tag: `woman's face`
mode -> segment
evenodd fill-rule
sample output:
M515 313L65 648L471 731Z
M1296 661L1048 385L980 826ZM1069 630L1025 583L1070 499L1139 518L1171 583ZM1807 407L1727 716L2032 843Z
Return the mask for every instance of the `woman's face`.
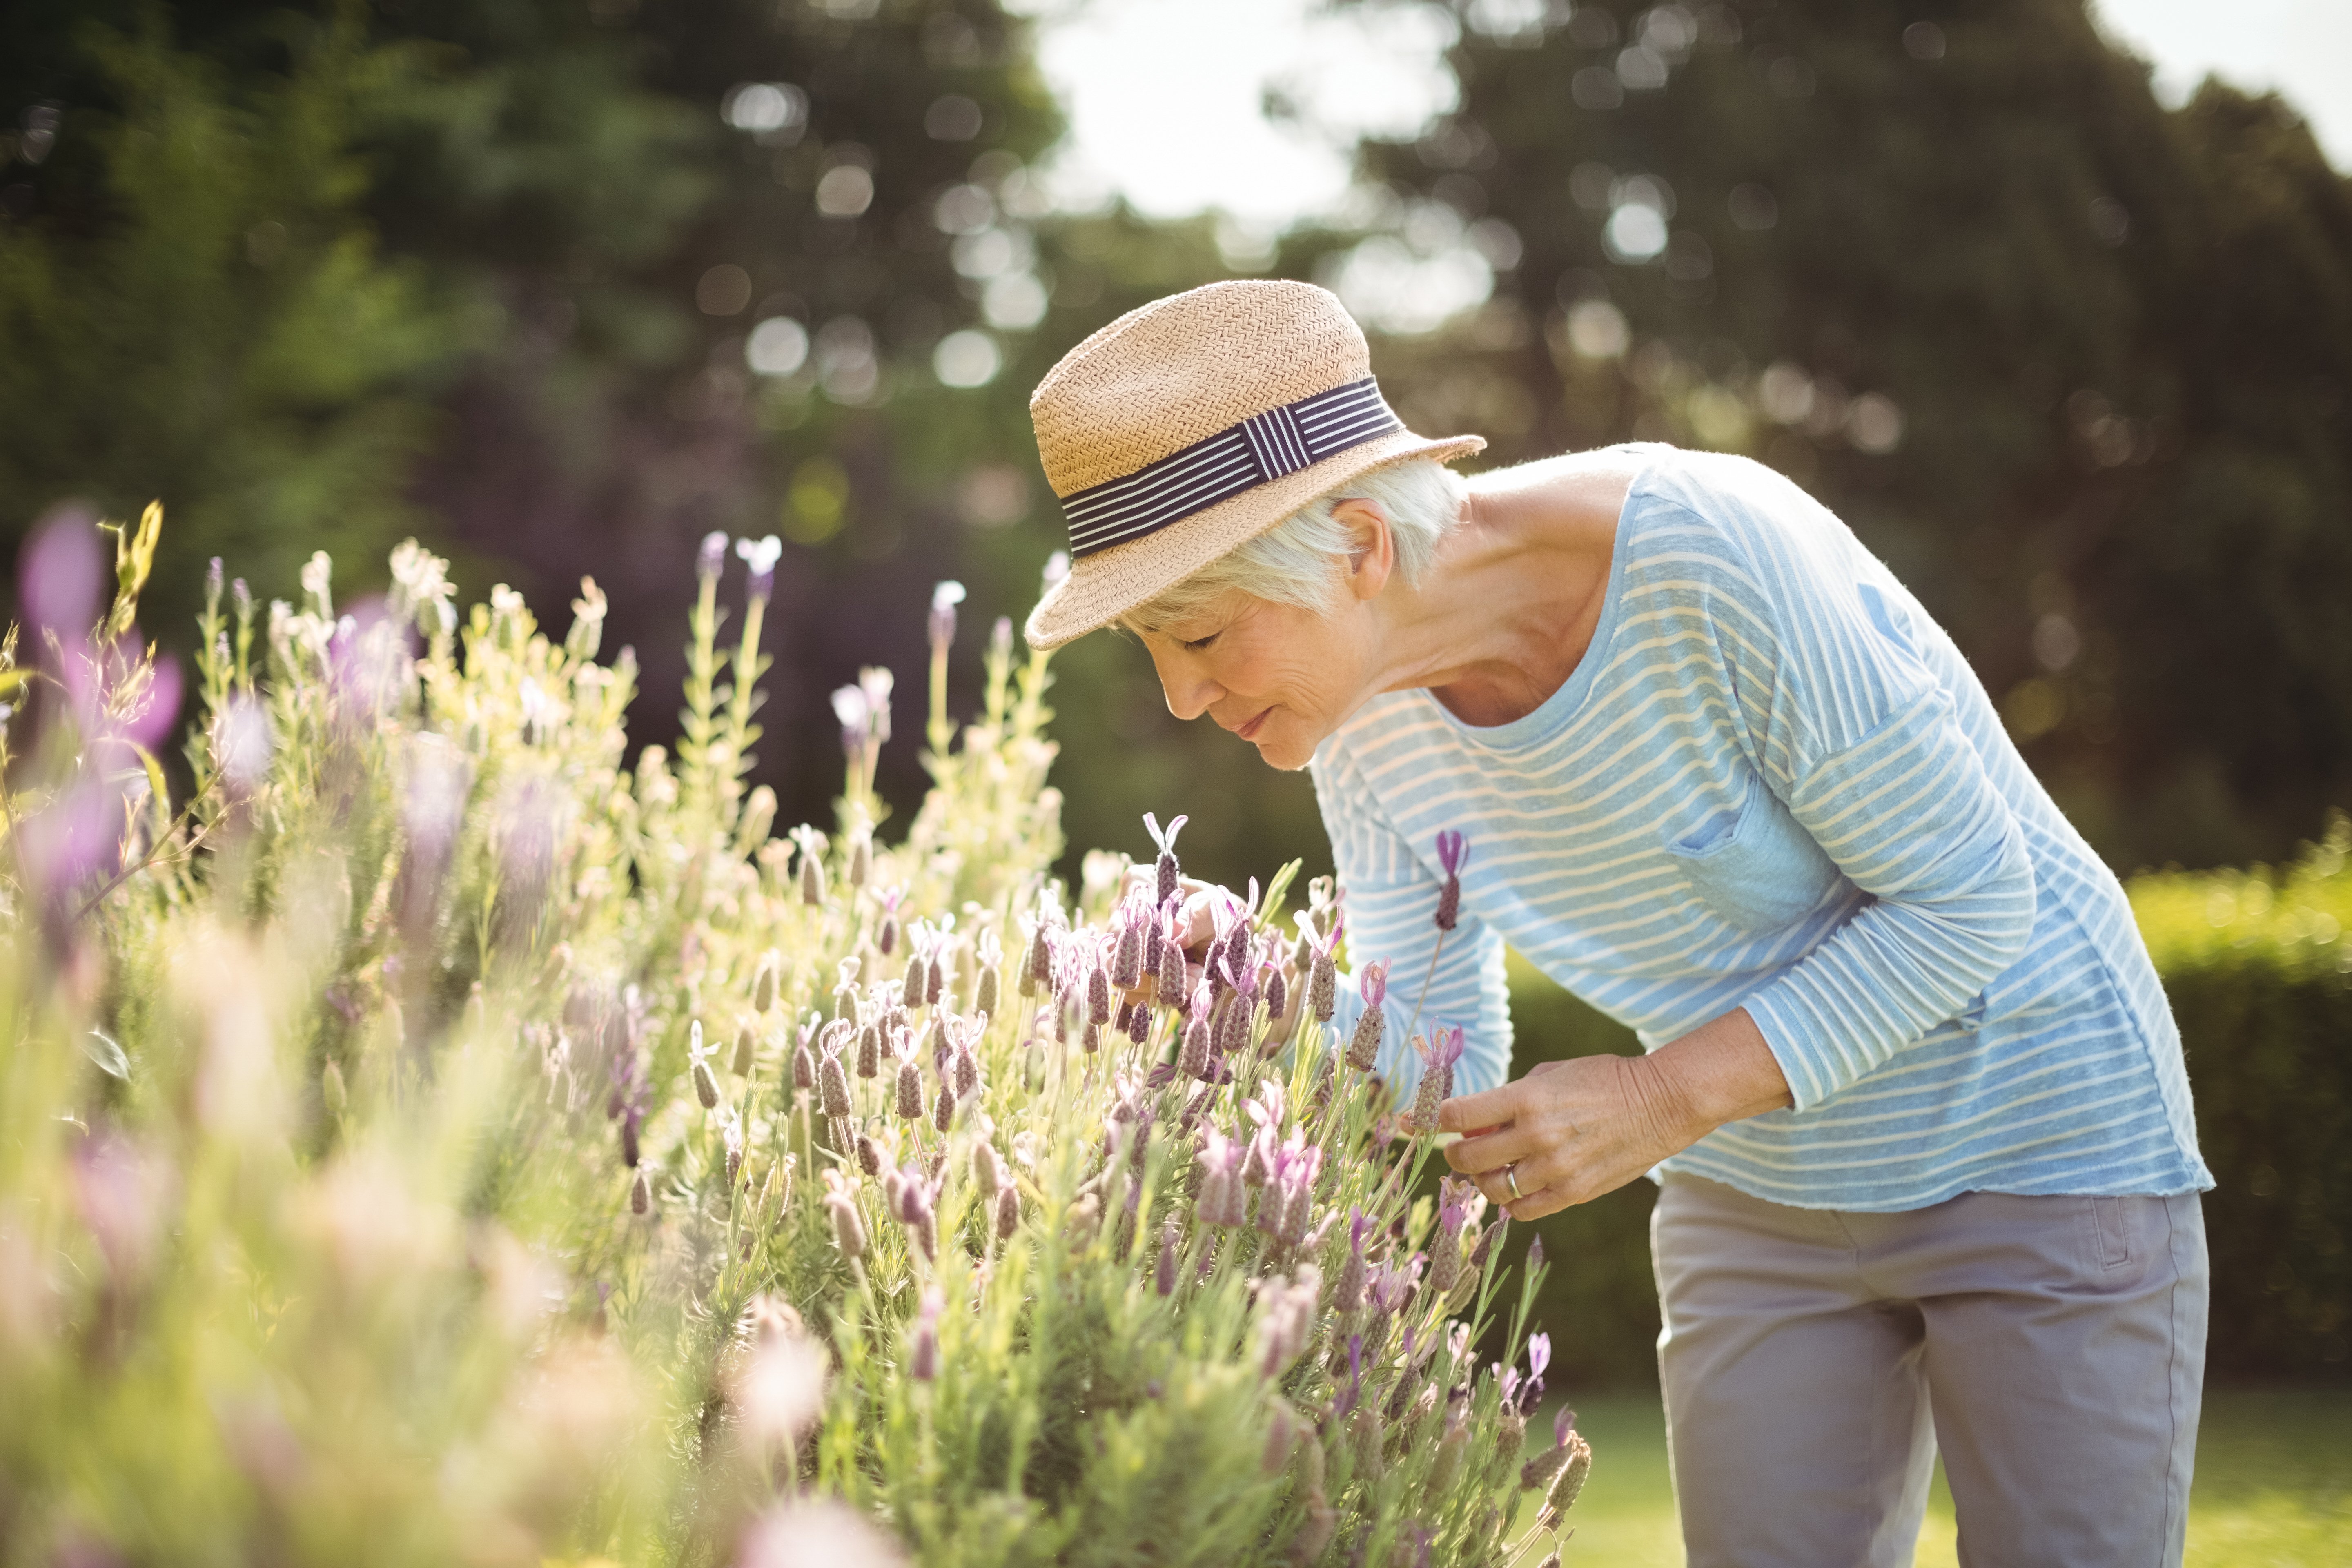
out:
M1361 704L1369 665L1361 605L1346 596L1333 612L1322 613L1237 593L1195 616L1140 635L1155 663L1171 713L1187 721L1204 713L1257 747L1264 761L1279 770L1305 768L1316 747Z

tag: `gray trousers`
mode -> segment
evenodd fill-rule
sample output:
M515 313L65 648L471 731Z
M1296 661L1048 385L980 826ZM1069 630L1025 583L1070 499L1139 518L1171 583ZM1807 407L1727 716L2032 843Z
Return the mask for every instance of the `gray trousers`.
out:
M1699 1177L1667 1175L1652 1220L1653 1250L1664 1315L1659 1353L1675 1485L1690 1568L1909 1568L1938 1448L1954 1499L1963 1568L2155 1568L2181 1563L2206 1341L2209 1271L2199 1198L1961 1195L1922 1210L1887 1214L1805 1210L1772 1204Z

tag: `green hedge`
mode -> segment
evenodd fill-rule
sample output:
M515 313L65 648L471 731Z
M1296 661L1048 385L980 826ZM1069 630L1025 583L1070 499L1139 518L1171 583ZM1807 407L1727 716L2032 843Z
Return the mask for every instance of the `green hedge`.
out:
M2352 1261L2346 1231L2352 1223L2352 825L2338 816L2325 840L2285 871L2157 874L2134 879L2132 901L2183 1031L2203 1151L2220 1185L2204 1200L2215 1282L2209 1368L2217 1377L2342 1381L2352 1376Z
M2352 1254L2346 1232L2352 1224L2352 823L2338 816L2324 841L2286 869L2147 874L2132 879L2128 890L2184 1035L2203 1152L2220 1185L2204 1199L2214 1276L2209 1373L2240 1381L2352 1379ZM1515 1230L1517 1247L1538 1233L1553 1268L1538 1314L1554 1334L1562 1388L1654 1382L1658 1311L1646 1241L1654 1186L1639 1181L1598 1201ZM1510 973L1518 1071L1540 1060L1640 1049L1630 1032L1578 1001L1514 954Z

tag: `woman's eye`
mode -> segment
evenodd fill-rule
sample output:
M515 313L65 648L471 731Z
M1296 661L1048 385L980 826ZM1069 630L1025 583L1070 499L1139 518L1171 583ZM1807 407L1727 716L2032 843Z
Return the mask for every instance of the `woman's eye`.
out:
M1205 650L1214 641L1219 634L1212 633L1199 638L1183 641L1181 646L1189 651L1198 652Z

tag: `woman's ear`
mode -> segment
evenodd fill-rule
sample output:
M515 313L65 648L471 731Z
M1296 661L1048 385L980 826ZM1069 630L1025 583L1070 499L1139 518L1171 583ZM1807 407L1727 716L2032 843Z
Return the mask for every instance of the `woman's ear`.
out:
M1347 529L1349 535L1347 587L1351 597L1366 602L1377 596L1385 587L1395 567L1395 548L1392 530L1379 502L1367 498L1351 498L1334 504L1331 518Z

